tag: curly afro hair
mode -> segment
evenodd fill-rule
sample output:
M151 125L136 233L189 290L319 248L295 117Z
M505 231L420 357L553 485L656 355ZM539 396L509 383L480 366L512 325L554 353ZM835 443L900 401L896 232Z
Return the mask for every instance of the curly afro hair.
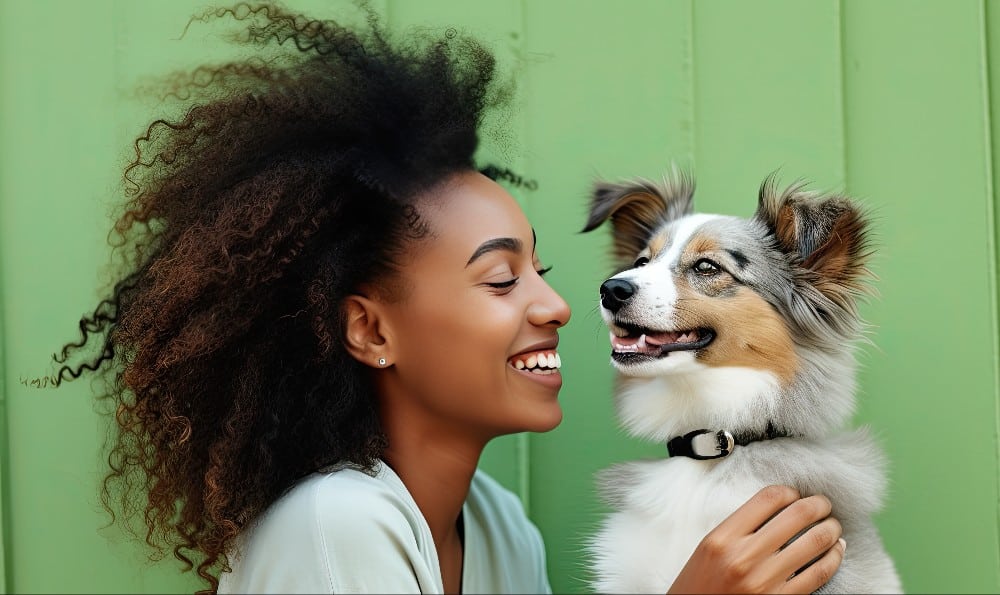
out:
M252 49L252 58L199 68L169 82L170 93L184 101L182 116L155 120L135 142L135 158L124 170L126 201L110 237L124 262L108 297L80 321L82 340L62 347L55 385L96 371L115 412L102 498L110 513L145 522L145 541L160 552L169 550L216 590L219 572L228 570L226 552L241 529L302 476L340 460L371 467L386 447L368 374L342 347L341 299L364 286L382 287L392 296L392 280L407 244L427 234L413 203L416 196L456 172L471 169L484 114L504 102L511 90L496 81L494 56L479 43L452 30L391 38L371 9L361 4L367 22L355 27L302 17L274 4L244 5L207 12L191 20L222 21L238 29L237 42ZM92 341L102 341L98 356L77 354Z

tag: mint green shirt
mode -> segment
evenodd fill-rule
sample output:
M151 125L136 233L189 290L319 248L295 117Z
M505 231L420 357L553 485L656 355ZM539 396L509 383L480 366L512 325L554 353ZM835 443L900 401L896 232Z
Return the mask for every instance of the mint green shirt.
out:
M230 558L232 572L221 575L218 593L444 593L437 555L429 527L402 481L389 466L381 462L373 475L352 466L342 466L306 477L270 506L261 518L242 533ZM540 533L525 514L519 499L482 471L475 472L463 510L464 534L462 593L551 593L546 573L544 547Z

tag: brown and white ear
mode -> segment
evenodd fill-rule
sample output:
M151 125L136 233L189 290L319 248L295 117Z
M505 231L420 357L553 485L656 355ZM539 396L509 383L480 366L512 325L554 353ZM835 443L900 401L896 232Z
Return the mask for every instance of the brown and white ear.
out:
M342 306L345 320L344 333L344 342L347 350L353 357L362 363L377 368L388 367L392 361L391 345L384 332L380 315L379 303L366 297L358 295L350 295L344 301Z
M764 223L775 237L778 247L786 253L794 256L801 266L812 273L810 281L822 294L842 307L850 308L855 296L865 291L864 280L870 275L865 265L871 254L868 225L865 214L856 204L846 197L834 195L821 195L803 190L803 184L797 184L777 193L772 175L760 187L758 208L754 218Z
M606 220L611 219L615 260L621 263L631 263L637 253L642 251L657 228L665 223L691 213L694 188L693 178L674 169L673 176L665 178L663 184L657 184L647 180L640 180L618 184L599 181L594 186L591 196L588 220L582 231L587 232L597 228Z

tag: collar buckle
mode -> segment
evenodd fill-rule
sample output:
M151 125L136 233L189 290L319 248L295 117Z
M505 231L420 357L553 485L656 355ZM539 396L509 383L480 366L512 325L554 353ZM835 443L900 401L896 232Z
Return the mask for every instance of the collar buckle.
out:
M685 456L698 460L708 460L726 457L733 452L736 443L732 434L724 429L716 431L705 429L699 429L671 439L667 445L669 456Z

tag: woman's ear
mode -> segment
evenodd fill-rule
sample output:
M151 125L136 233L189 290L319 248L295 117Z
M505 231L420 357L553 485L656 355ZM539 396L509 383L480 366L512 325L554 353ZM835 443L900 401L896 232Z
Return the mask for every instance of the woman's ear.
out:
M379 302L360 295L350 295L343 302L343 310L345 319L344 338L345 345L349 353L360 362L376 368L383 368L391 365L391 343L386 332L385 317Z

